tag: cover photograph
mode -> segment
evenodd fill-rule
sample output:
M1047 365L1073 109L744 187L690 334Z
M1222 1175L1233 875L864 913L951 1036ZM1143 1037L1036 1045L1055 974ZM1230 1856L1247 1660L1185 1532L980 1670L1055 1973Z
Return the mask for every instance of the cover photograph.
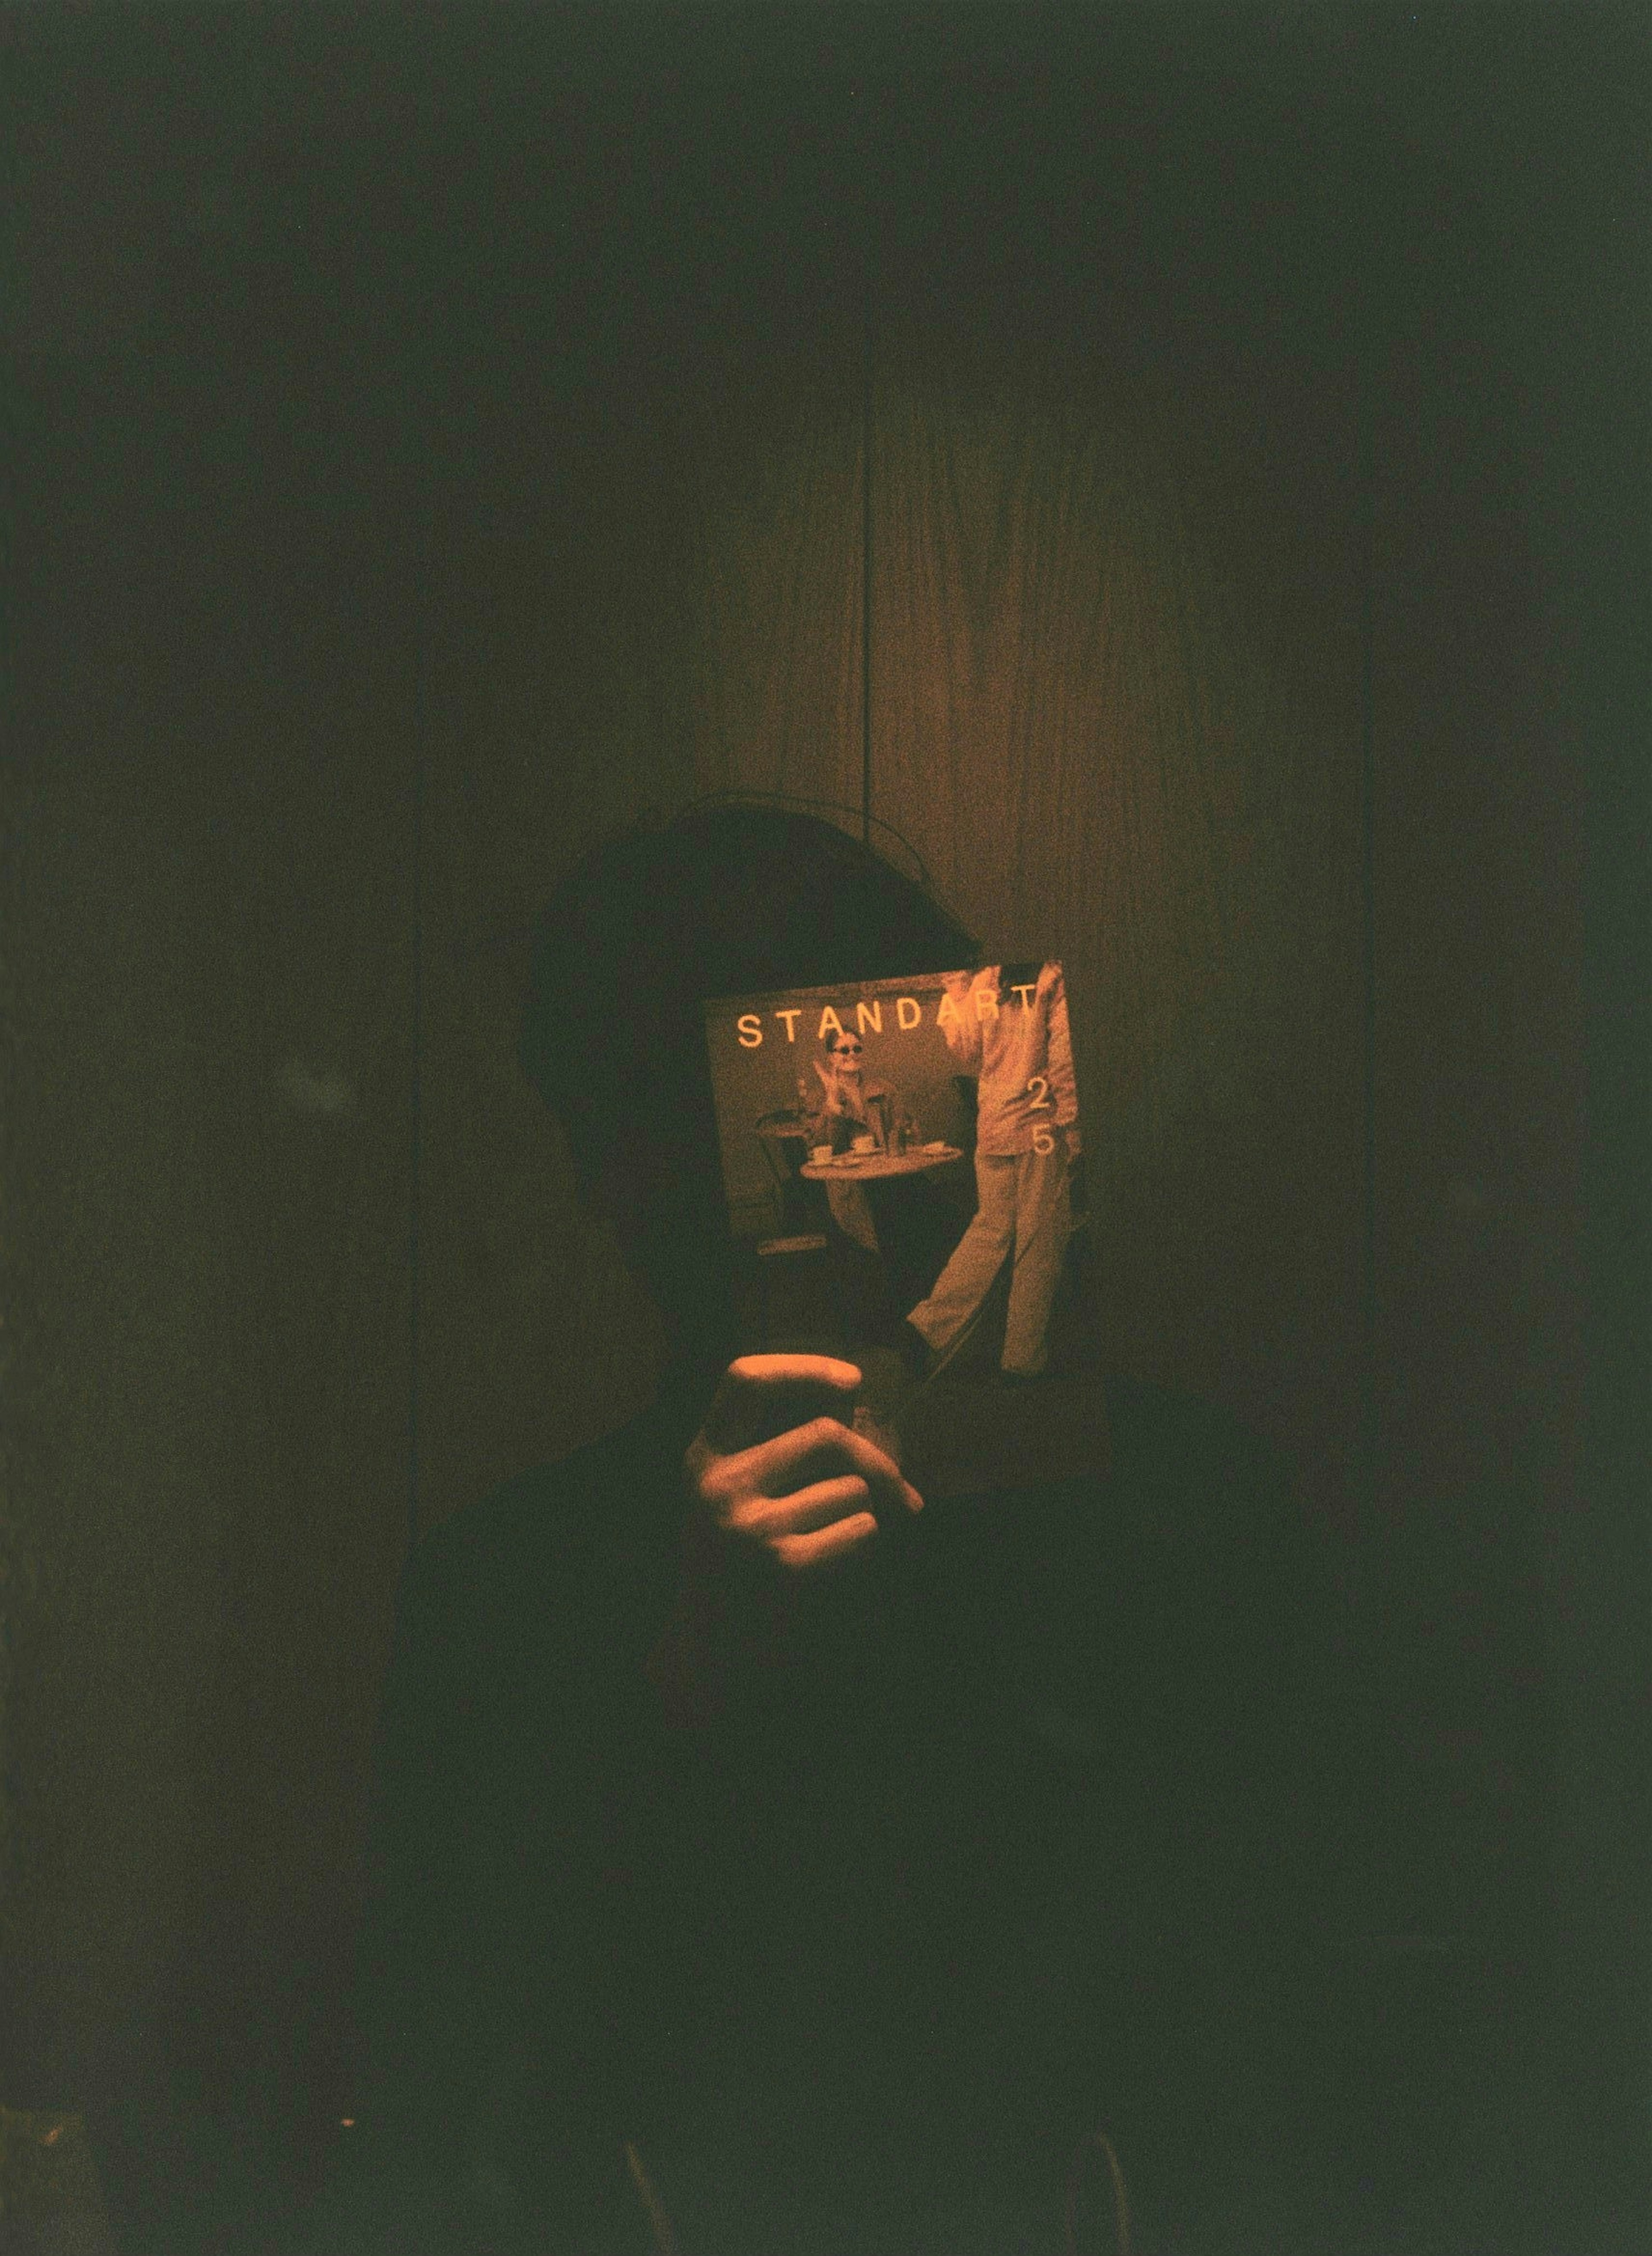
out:
M863 1423L893 1438L909 1478L936 1491L1064 1470L1084 1424L1067 1361L1067 1316L1084 1219L1080 1117L1062 966L1050 960L713 1000L704 1009L730 1229L741 1255L745 1351L808 1350L840 1356L863 1369Z

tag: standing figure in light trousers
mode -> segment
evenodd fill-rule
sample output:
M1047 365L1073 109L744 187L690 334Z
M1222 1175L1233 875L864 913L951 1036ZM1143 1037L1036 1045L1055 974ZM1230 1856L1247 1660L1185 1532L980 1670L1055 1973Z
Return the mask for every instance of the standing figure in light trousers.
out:
M1013 1264L1001 1367L1009 1378L1034 1378L1046 1367L1048 1318L1072 1227L1070 1167L1080 1150L1076 1086L1064 989L1060 964L1046 962L1034 982L1008 985L999 965L950 978L941 1020L950 1049L978 1083L976 1154L978 1210L930 1293L907 1317L939 1365L964 1339L1006 1258Z

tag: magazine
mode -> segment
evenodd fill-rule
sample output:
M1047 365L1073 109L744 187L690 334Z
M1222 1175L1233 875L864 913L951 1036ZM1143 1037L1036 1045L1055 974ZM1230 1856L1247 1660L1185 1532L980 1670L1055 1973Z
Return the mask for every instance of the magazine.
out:
M884 1442L925 1496L1084 1470L1094 1462L1095 1390L1071 1364L1070 1332L1085 1230L1080 1119L1063 966L1052 959L813 989L720 998L704 1006L728 1219L742 1287L742 1351L827 1353L858 1364L864 1378L856 1423Z

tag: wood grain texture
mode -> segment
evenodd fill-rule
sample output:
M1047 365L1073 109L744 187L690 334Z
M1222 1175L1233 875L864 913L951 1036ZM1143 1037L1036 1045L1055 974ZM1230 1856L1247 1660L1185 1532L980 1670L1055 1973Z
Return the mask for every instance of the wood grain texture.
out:
M8 1725L15 1851L5 1902L4 2086L10 2098L81 2109L98 2139L125 2245L181 2248L229 2224L251 2182L314 2140L317 2111L335 2104L348 2036L334 2013L354 1924L371 1734L407 1523L411 796L405 756L406 663L395 613L396 545L373 522L392 475L383 436L301 330L272 340L244 296L217 303L226 342L157 383L165 352L40 364L29 405L31 585L18 617L27 758L15 771L7 921L14 954L7 1274L15 1418L8 1634L18 1688Z
M991 954L1059 953L1070 972L1108 1350L1121 1367L1227 1405L1281 1447L1314 1513L1345 1526L1388 1667L1433 1704L1370 1815L1371 1915L1466 1920L1528 1798L1543 1667L1564 1676L1567 1901L1579 1996L1618 1983L1632 1863L1619 1812L1632 1750L1596 1738L1590 1701L1630 1681L1616 1528L1592 1519L1581 1278L1581 804L1596 710L1567 672L1589 645L1580 490L1624 455L1604 346L1592 407L1571 336L1609 329L1613 201L1573 149L1598 101L1585 41L1537 156L1555 170L1466 229L1425 149L1529 158L1499 106L1543 51L1444 10L1259 45L1209 20L1186 55L1114 48L1070 89L1032 43L1012 71L970 72L965 19L910 57L893 32L874 103L827 41L773 80L739 25L605 69L590 39L431 18L390 67L369 31L116 31L101 16L28 82L24 149L35 255L1 316L24 377L20 760L8 773L5 1599L2 2100L81 2110L123 2130L131 2245L182 2256L166 2182L221 2246L258 2140L295 2154L342 2087L350 2035L342 1999L371 1731L413 1490L421 1529L618 1421L650 1387L659 1342L610 1239L576 1209L565 1151L515 1064L531 919L583 845L626 816L733 786L858 807L862 773L862 314L872 310L872 812L901 829ZM1371 706L1362 715L1360 356L1378 407ZM1362 857L1376 874L1374 1176L1365 1167ZM1362 1517L1353 1464L1364 1381L1375 1381L1381 1460ZM1361 835L1361 724L1369 718L1376 792ZM1521 1646L1543 1583L1549 1660Z
M1317 398L1291 369L1238 403L1211 389L1165 406L1128 311L1094 323L1087 352L1027 351L985 305L938 309L939 345L908 313L881 337L873 409L872 811L912 840L942 896L996 954L1058 953L1069 963L1112 1347L1125 1365L1222 1396L1308 1461L1327 1509L1345 1502L1359 1244L1359 614L1357 441L1347 389ZM760 419L746 427L745 453L710 450L695 526L695 771L703 782L850 800L858 796L860 539L853 332L841 336L837 417L772 448Z
M1398 1759L1370 1808L1366 1880L1398 1900L1433 1901L1465 1932L1535 1916L1543 1772L1536 1760L1545 1556L1578 1509L1584 1418L1584 771L1558 719L1557 652L1536 626L1549 610L1532 489L1551 438L1535 425L1524 386L1549 353L1534 293L1552 286L1543 260L1506 299L1486 285L1507 254L1475 199L1459 191L1432 199L1430 257L1380 277L1373 624L1373 1485L1360 1566L1389 1656ZM1450 294L1440 284L1442 268L1482 277L1478 291ZM1457 1660L1464 1640L1480 1656L1471 1672ZM1394 1842L1408 1844L1408 1869L1394 1869Z
M762 791L835 804L845 828L855 828L862 799L862 488L861 340L855 327L823 321L808 375L765 355L748 356L724 384L706 384L694 400L700 412L684 450L696 468L683 497L693 536L687 555L691 649L688 709L697 789Z
M999 953L1059 952L1070 966L1110 1339L1126 1366L1219 1395L1310 1463L1324 1508L1339 1508L1351 1429L1359 1228L1358 452L1346 393L1316 398L1282 381L1211 419L1154 403L1150 363L1125 314L1081 356L1019 356L978 312L976 350L962 352L953 309L945 365L898 330L873 398L872 809L913 841L943 898ZM728 786L855 805L858 800L861 562L858 335L827 319L805 377L769 357L710 354L673 405L674 444L652 493L617 439L556 515L521 505L458 575L469 608L452 635L428 828L433 870L426 1214L424 1431L435 1515L512 1462L505 1435L563 1440L611 1422L632 1380L625 1352L608 1369L604 1328L570 1316L551 1280L579 1276L629 1342L646 1335L581 1220L560 1223L512 1061L519 948L449 981L443 940L521 924L582 842L639 806ZM576 721L547 702L563 652L578 652ZM580 558L578 587L553 581L552 525L559 551ZM528 1308L533 1345L511 1344L505 1310ZM671 711L663 743L643 720ZM491 1294L503 1258L516 1281Z
M611 817L728 786L835 803L855 829L862 782L863 346L872 331L872 812L909 836L944 898L994 952L1059 951L1071 968L1110 1347L1126 1367L1220 1398L1281 1442L1324 1513L1346 1512L1356 1415L1361 1206L1360 470L1353 340L1338 330L1348 185L1329 166L1317 200L1281 211L1266 155L1207 171L1194 117L1123 106L1107 134L1055 127L1034 194L1013 162L1015 111L931 88L891 107L880 157L857 180L855 142L817 145L787 109L701 88L702 134L649 144L659 211L616 219L590 250L632 323L562 384L563 337L518 368L503 412L479 356L453 395L448 515L439 533L428 960L473 950L456 987L432 968L427 1093L434 1136L420 1202L443 1267L428 1274L420 1416L437 1517L506 1463L505 1433L561 1441L611 1423L628 1380L589 1340L547 1392L553 1345L572 1343L545 1280L579 1274L633 1343L639 1320L589 1236L503 1139L531 1132L512 1083L509 944L484 968L477 940L522 930L573 854ZM511 1234L493 1184L533 1223L512 1302L534 1308L533 1350L511 1349L484 1287ZM495 1089L489 1128L462 1124L465 1080Z
M576 414L580 437L519 398L508 418L489 417L482 392L446 494L433 602L421 1087L420 1402L421 1525L431 1526L526 1464L554 1457L616 1426L653 1390L660 1351L656 1323L606 1230L576 1206L563 1139L519 1072L517 1047L533 919L579 853L617 824L731 786L838 802L851 828L860 786L858 332L824 312L807 355L750 300L735 301L726 331L692 330L691 355L623 355Z
M467 445L447 466L426 614L431 649L426 742L419 1298L420 1519L428 1526L526 1465L558 1456L620 1422L653 1390L660 1353L655 1322L605 1232L577 1208L562 1137L520 1071L517 1049L534 917L581 851L620 823L692 796L692 755L686 721L672 471L653 417L627 415L611 391L585 403L575 443L551 370L501 419L470 371L459 372Z

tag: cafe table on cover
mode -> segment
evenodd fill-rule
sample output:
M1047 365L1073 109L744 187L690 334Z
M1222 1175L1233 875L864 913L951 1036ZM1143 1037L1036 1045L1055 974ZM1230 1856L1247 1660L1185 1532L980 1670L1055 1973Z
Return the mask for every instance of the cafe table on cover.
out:
M948 1145L930 1149L921 1148L900 1153L842 1153L827 1161L808 1160L800 1171L808 1180L822 1181L844 1181L860 1182L919 1174L952 1164L964 1157L961 1149Z

